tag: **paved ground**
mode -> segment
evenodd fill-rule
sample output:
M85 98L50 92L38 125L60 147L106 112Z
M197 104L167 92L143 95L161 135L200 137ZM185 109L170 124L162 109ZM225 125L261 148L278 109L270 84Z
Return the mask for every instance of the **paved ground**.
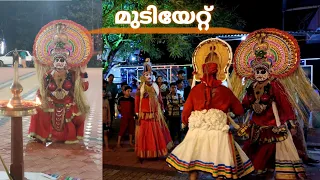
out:
M24 117L23 120L25 167L25 172L41 172L51 174L58 174L62 176L66 176L89 180L102 180L102 115L101 106L102 102L101 97L102 92L101 87L101 81L96 81L96 79L101 79L101 70L97 68L88 70L90 85L89 89L86 93L91 107L90 113L86 121L84 142L74 145L68 145L60 143L53 143L44 145L30 140L27 136L29 125L30 117ZM5 162L6 166L10 166L11 150L11 140L10 136L11 132L11 126L10 119L1 116L0 121L0 154ZM21 81L21 83L24 88L23 94L25 99L34 99L35 94L38 84L36 76L33 75ZM8 87L0 89L0 99L9 99L11 96ZM12 78L11 73L11 68L0 68L1 74L4 73ZM22 75L35 70L33 69L23 69L19 69L21 75ZM2 78L0 81L1 84L9 78ZM4 170L1 164L0 171Z
M13 68L11 67L2 67L0 68L1 72L0 81L2 83L13 79L14 74L13 73ZM32 72L35 73L35 68L19 68L19 75L22 76ZM5 77L4 75L5 73Z
M163 158L162 160L145 161L141 164L137 159L133 148L130 147L128 143L128 139L125 140L123 144L123 148L119 149L115 148L116 143L117 131L119 128L119 120L116 120L113 126L114 126L115 131L109 143L114 150L113 152L103 152L103 161L104 165L103 170L103 179L106 180L165 180L163 179L169 180L188 179L188 175L184 174L177 173L173 168L168 167ZM306 166L307 173L309 179L314 180L319 179L320 175L320 165L315 166ZM320 160L320 149L314 148L310 148L309 151L310 156L316 159ZM209 175L205 174L201 174L199 179L203 180L210 179L214 179ZM317 138L312 136L312 140ZM253 177L248 178L253 180ZM310 134L314 135L315 133Z

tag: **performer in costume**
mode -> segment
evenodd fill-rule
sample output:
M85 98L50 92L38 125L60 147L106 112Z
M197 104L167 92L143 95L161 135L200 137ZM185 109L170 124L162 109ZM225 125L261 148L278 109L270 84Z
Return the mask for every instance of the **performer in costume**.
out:
M232 60L232 51L230 46L223 40L217 38L213 38L204 41L198 45L193 55L194 77L193 87L184 106L182 115L183 127L189 125L189 130L183 142L176 147L166 160L169 165L182 172L190 172L190 179L197 179L198 171L209 173L214 177L221 179L225 178L232 179L238 179L254 171L254 169L249 159L238 144L233 140L233 136L229 130L229 119L227 114L230 110L236 115L242 115L244 112L242 105L230 89L222 85L222 81L226 79L228 67ZM195 86L195 80L199 80L202 82Z
M144 69L143 76L140 78L141 84L136 93L135 102L135 112L138 117L136 129L136 142L135 150L137 155L140 160L148 158L155 158L167 156L168 150L172 148L173 144L167 125L164 118L163 111L164 111L161 94L159 88L157 84L153 82L152 77L152 69L150 61L144 62Z
M88 75L86 72L86 66L92 55L92 42L90 33L85 28L80 25L68 20L57 20L51 22L42 28L35 39L34 48L34 53L37 73L40 83L40 87L37 93L37 97L41 100L42 106L37 109L37 114L32 115L29 130L29 135L43 142L52 141L61 141L67 143L77 143L79 139L83 139L84 130L84 126L86 115L89 111L89 107L86 101L84 92L88 89L89 82L87 81Z
M248 117L252 115L251 120L244 125L237 133L241 136L245 136L249 138L245 143L243 148L252 161L258 174L264 176L269 174L265 172L276 172L275 179L303 179L306 177L304 167L293 141L290 130L295 131L297 127L295 109L299 117L307 120L307 111L298 105L297 99L309 109L319 109L320 105L320 100L318 95L316 95L308 80L300 66L300 53L297 41L288 33L275 29L263 29L251 33L239 46L236 51L234 59L234 70L231 80L234 93L241 99L244 107L249 110ZM243 86L241 78L248 78ZM312 108L309 104L313 104Z

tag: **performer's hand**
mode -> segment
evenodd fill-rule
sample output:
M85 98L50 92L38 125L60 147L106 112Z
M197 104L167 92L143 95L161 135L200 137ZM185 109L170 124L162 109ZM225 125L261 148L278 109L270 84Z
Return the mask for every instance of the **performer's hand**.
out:
M80 67L80 69L81 73L85 73L87 68L87 65Z
M182 130L186 128L186 126L183 122L181 125L181 128Z
M232 118L236 117L234 116L236 115L232 112L228 112L228 115Z

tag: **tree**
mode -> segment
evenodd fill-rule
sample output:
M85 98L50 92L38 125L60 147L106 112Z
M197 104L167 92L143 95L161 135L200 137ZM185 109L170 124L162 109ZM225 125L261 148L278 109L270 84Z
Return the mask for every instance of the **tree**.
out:
M102 24L102 21L100 17L102 17L102 5L101 1L95 0L76 0L74 1L70 1L64 9L63 12L64 10L63 18L66 19L72 20L82 25L88 29L96 29L101 28Z
M125 62L131 52L135 49L142 49L149 53L153 62L158 59L160 59L168 51L170 58L177 59L191 59L192 53L194 47L192 43L196 40L203 40L213 36L207 35L172 35L166 34L162 35L156 34L108 34L104 36L104 53L109 65L115 60L121 61ZM152 0L144 0L137 3L133 0L105 0L103 3L103 27L128 27L128 25L118 25L114 24L115 15L118 11L123 10L130 11L135 10L139 12L145 9L148 5L152 4L158 6L158 11L167 10L172 12L179 9L182 9L190 11L199 11L203 10L204 3L197 0L193 0L186 3L185 1L177 0L170 0L162 1ZM230 10L220 5L215 4L215 9L213 14L212 12L212 24L209 26L218 27L226 27L240 29L244 27L245 23L235 12L236 8ZM176 26L174 23L165 26ZM154 26L156 25L144 25L147 27ZM160 48L160 46L165 46L167 49ZM190 26L196 27L196 23ZM155 26L164 26L159 24Z
M32 51L32 48L34 40L41 27L51 21L59 19L67 19L72 20L82 25L88 29L94 29L102 27L102 5L101 1L95 0L74 0L72 1L61 1L23 2L19 1L11 2L0 2L0 13L1 17L4 17L0 21L1 27L4 32L6 40L8 44L9 50L16 48L20 49L24 49Z

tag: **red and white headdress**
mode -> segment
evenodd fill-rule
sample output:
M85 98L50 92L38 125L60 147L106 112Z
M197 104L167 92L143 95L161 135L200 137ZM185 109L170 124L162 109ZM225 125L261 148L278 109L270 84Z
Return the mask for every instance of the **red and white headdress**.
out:
M86 65L91 58L93 51L92 40L91 35L87 29L80 25L72 21L68 20L56 20L49 23L43 27L37 35L33 46L35 59L37 63L47 66L51 66L55 57L61 56L67 59L68 66L72 68Z

